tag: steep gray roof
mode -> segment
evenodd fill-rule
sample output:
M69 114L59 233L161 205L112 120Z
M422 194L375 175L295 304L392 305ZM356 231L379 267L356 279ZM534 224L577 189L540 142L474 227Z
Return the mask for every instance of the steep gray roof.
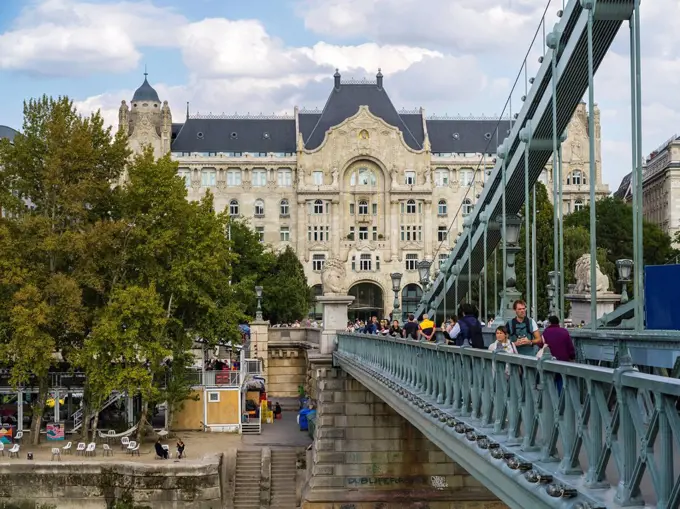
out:
M483 119L482 120L470 119L428 119L426 123L432 152L449 153L495 153L497 148L507 136L511 127L511 122L507 120Z
M295 120L286 118L256 117L211 117L206 118L191 118L183 123L172 123L172 150L178 152L296 152ZM367 106L370 112L401 131L408 146L416 150L424 148L424 133L422 115L416 112L398 113L382 85L382 75L376 76L381 83L368 81L342 83L337 72L334 86L322 112L302 112L298 114L299 127L306 149L317 149L323 141L326 132L357 113L360 106ZM434 118L426 121L432 153L493 153L508 134L512 124L509 120L462 118ZM146 80L138 92L143 89L155 92Z
M145 73L144 81L140 87L136 90L133 96L132 101L141 101L160 102L159 96L154 88L150 85L148 81Z
M293 119L260 118L240 118L236 119L224 118L188 118L177 133L172 144L172 151L179 152L296 152L295 131L295 123Z
M310 149L318 148L323 141L326 131L342 122L357 113L361 105L368 106L369 111L389 124L398 128L402 131L406 144L413 149L422 149L423 138L418 139L409 129L396 110L383 87L379 87L377 83L343 83L333 88L317 124L309 136L305 140L305 148Z
M7 126L1 125L0 126L0 138L6 138L10 140L10 142L14 140L14 138L18 133L18 131L14 130L14 129Z

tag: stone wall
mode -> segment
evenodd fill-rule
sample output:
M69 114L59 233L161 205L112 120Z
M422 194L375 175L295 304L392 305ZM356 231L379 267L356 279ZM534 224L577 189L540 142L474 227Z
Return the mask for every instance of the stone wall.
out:
M288 328L270 327L268 331L267 391L274 397L298 397L298 386L307 386L307 351L315 348L319 345L321 334L321 329L309 328Z
M417 429L371 392L340 369L331 367L329 355L325 362L319 357L311 361L311 383L316 386L317 416L315 435L308 480L303 497L303 509L328 509L339 507L359 509L380 507L479 508L491 509L507 507L487 489L434 445Z
M208 456L200 461L193 462L145 464L113 460L107 462L89 461L6 463L0 465L0 507L42 508L53 507L58 509L85 508L107 508L117 501L134 503L136 507L147 507L155 509L220 509L222 505L222 482L221 478L222 454Z
M307 362L305 349L301 348L287 347L270 347L269 352L269 361L267 385L267 393L273 397L298 397L298 388L300 385L305 386L307 378Z

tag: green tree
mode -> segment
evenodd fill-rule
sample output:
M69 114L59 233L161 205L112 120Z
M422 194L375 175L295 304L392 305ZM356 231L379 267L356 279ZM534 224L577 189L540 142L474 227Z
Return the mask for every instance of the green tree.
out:
M308 313L311 302L311 291L308 285L303 267L294 251L289 246L278 255L270 273L262 280L263 292L263 313L273 323L289 323L304 316Z
M10 368L13 385L37 383L39 391L32 408L31 441L39 444L41 421L47 397L48 372L57 350L67 360L73 351L81 346L97 303L89 301L84 294L85 283L81 278L80 267L87 265L82 246L88 243L94 224L108 216L113 197L110 183L118 179L124 168L129 153L123 136L112 136L110 128L105 129L100 115L80 116L67 98L43 98L25 102L23 132L15 137L13 145L0 139L0 201L8 216L0 220L0 308L0 360Z
M149 403L158 401L162 395L162 387L168 368L168 362L172 352L172 339L167 329L170 322L161 297L153 285L145 288L137 286L119 287L112 292L108 305L102 310L93 329L86 339L77 360L87 371L89 397L100 404L113 390L140 395L142 399L142 412L138 424L141 429L145 426Z
M602 267L604 272L610 277L610 284L616 280L615 265L616 260L624 258L633 259L633 211L630 205L617 198L610 197L597 201L596 206L596 237L598 247L605 250L608 263L606 267ZM677 253L672 246L671 238L656 225L643 221L643 256L645 265L652 265L663 264L674 259ZM567 227L578 227L590 232L590 207L580 210L565 217L565 237ZM585 252L590 252L588 247Z

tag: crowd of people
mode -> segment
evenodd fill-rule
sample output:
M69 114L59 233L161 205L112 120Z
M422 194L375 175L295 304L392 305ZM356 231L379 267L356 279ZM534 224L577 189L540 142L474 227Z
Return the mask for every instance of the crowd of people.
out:
M469 345L473 348L486 349L490 351L501 350L507 353L542 357L545 345L549 348L551 355L558 361L575 362L576 354L574 345L567 328L561 325L558 317L552 315L545 323L542 331L536 321L527 315L527 304L522 300L517 300L512 304L516 316L504 324L496 327L494 342L486 346L482 330L485 325L478 317L478 310L470 304L462 304L457 316L446 318L439 328L425 313L419 323L411 313L407 321L401 326L396 319L390 323L387 319L379 320L375 315L366 323L359 320L347 323L347 332L353 332L387 336L459 346ZM557 391L561 391L561 378L556 375ZM487 325L492 326L493 320Z

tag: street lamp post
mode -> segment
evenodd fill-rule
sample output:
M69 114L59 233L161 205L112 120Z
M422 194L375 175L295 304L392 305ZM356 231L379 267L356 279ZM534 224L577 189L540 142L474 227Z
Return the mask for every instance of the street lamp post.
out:
M487 240L489 216L488 212L485 210L480 213L480 221L484 227L483 235L484 233L483 244L484 256L483 277L483 320L486 324L488 320L487 289L488 277L488 272L487 267L488 263Z
M634 262L629 259L620 259L616 261L616 266L618 271L619 277L619 281L622 285L621 298L621 304L627 303L629 299L627 292L627 283L631 281L632 270L634 266Z
M555 289L554 284L550 283L546 285L547 294L549 299L549 315L552 316L555 314L554 301L555 293Z
M262 309L261 307L262 295L263 287L261 286L255 286L255 288L257 299L256 321L263 321Z
M392 319L399 321L398 315L400 307L399 297L399 293L401 285L402 273L390 273L392 284L392 289L394 293L394 300L393 304L394 310L392 314Z
M459 305L458 296L458 282L459 278L458 277L460 273L460 263L456 262L451 268L451 273L454 278L455 291L454 292L454 314L457 315L458 311L458 303Z
M431 262L426 260L421 260L417 265L421 285L423 290L423 295L421 301L421 306L427 303L425 296L428 288L429 283Z
M463 224L464 231L466 234L468 257L467 263L468 267L468 291L467 300L470 304L472 301L472 274L471 263L472 259L471 242L471 232L472 226L469 214L468 216L463 219Z
M557 315L559 311L559 296L562 290L559 288L560 280L560 271L548 271L549 284L552 289L552 291L548 293L550 299L551 315Z
M508 214L497 217L498 222L502 223L506 226L500 230L506 254L506 258L505 277L501 299L503 308L496 320L500 318L503 322L513 316L512 304L522 296L516 289L516 275L515 264L516 256L520 249L518 245L521 223L521 219L519 215L515 214Z

